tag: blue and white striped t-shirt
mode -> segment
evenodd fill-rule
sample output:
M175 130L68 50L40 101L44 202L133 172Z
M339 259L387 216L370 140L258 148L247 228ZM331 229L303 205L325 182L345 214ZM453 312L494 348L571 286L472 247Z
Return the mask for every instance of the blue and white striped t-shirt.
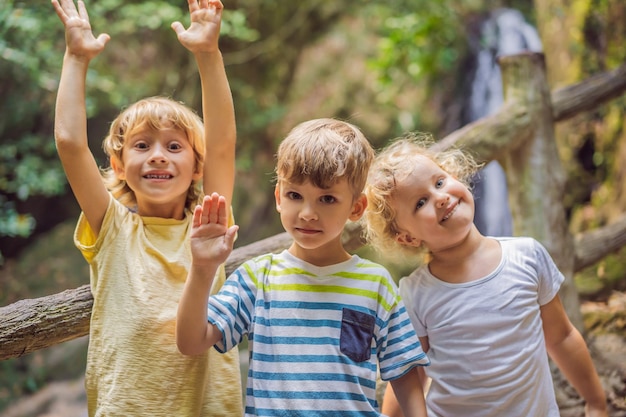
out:
M246 394L246 415L269 416L295 415L336 416L380 416L376 399L376 376L378 363L382 380L397 379L416 365L428 365L429 361L422 349L398 293L397 287L384 267L354 255L349 261L321 268L307 263L284 251L279 254L266 254L244 263L230 276L220 292L209 299L208 320L220 328L224 338L214 347L223 353L238 345L247 333L250 344L250 358Z

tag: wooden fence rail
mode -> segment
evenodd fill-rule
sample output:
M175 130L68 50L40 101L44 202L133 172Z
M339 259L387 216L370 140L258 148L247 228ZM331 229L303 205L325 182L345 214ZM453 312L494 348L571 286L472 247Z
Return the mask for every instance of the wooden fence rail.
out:
M521 54L501 58L504 92L504 103L498 112L465 126L442 139L436 146L442 148L457 146L468 148L482 161L499 160L506 172L514 221L514 235L534 236L545 245L566 277L562 293L565 308L575 324L581 328L580 307L572 279L573 273L596 262L626 245L626 214L610 225L576 236L570 236L563 203L565 175L558 156L554 134L554 124L620 96L626 91L626 64L612 71L596 75L578 84L550 92L546 80L543 54ZM89 286L86 285L49 296L23 300L0 308L0 360L16 357L88 334L90 317L93 301ZM282 233L234 250L225 265L228 274L244 261L262 253L275 252L288 247L292 240L287 233ZM349 224L344 234L347 249L353 251L363 246L359 224Z

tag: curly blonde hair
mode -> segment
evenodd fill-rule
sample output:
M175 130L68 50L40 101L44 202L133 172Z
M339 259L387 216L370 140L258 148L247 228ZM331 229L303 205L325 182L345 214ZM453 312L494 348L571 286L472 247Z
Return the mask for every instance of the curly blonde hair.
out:
M166 97L151 97L140 100L123 110L112 123L108 134L103 141L103 148L110 161L114 159L117 164L123 167L123 150L124 144L128 137L139 130L146 129L158 130L166 128L173 128L182 131L186 136L194 151L195 159L195 172L201 172L203 166L205 149L204 134L204 128L202 120L192 109L182 103ZM137 203L135 194L125 181L118 178L111 166L101 170L105 185L115 198L128 207L133 208ZM186 208L192 210L202 197L201 180L194 180L190 185L186 200Z
M393 141L377 155L371 167L365 188L365 193L368 199L368 205L363 219L366 238L371 247L391 261L405 263L409 260L415 259L416 255L424 255L423 261L427 261L427 252L425 248L403 245L396 241L396 237L399 231L396 221L396 212L391 202L397 183L409 175L417 162L416 157L420 156L429 158L439 165L442 169L470 188L472 178L481 166L470 155L457 148L441 151L435 151L430 148L435 143L432 135L425 133L412 133Z
M342 178L346 178L356 199L363 191L369 168L375 156L375 152L371 145L360 129L350 123L330 118L323 118L303 122L293 128L279 146L276 157L276 179L301 184L307 181L320 188L328 188Z

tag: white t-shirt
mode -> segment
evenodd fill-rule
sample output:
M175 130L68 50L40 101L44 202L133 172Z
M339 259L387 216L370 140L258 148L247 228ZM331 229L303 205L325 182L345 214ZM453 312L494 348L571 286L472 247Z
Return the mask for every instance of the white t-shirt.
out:
M502 248L502 260L494 272L478 280L461 284L451 284L433 277L426 265L400 281L400 292L418 336L428 336L430 348L427 354L432 364L425 369L432 382L427 397L428 416L499 417L559 417L550 370L540 315L540 307L551 301L557 295L564 278L543 246L533 238L498 238Z

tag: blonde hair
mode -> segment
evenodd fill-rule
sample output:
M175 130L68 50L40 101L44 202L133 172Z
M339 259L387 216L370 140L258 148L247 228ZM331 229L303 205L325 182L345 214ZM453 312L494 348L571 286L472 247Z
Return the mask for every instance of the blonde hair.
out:
M201 172L204 161L205 146L203 133L204 129L202 120L192 109L181 103L166 97L151 97L140 100L123 110L112 123L108 134L103 141L103 149L110 160L114 159L117 164L123 165L123 149L125 141L133 134L139 130L146 129L158 130L166 128L173 128L182 131L186 136L194 151L195 159L195 172ZM110 165L101 171L105 185L115 198L128 207L134 207L136 203L136 196L124 180L120 180ZM186 208L191 210L200 200L202 196L200 181L193 180L190 185L186 200Z
M364 215L366 239L373 248L392 261L403 262L414 259L416 255L427 255L426 249L422 247L418 248L401 244L395 239L399 231L396 221L396 211L390 202L398 183L413 171L418 156L427 157L436 163L445 171L470 188L471 179L481 166L471 156L457 148L440 151L431 150L434 140L430 134L422 133L412 133L393 141L377 155L370 169L365 189L365 193L368 199L368 206Z
M361 131L355 126L347 122L329 118L322 118L304 122L293 128L279 146L276 157L276 174L278 182L283 180L299 184L309 181L318 188L328 188L342 178L346 178L356 199L363 191L369 168L374 158L375 153L370 143Z

